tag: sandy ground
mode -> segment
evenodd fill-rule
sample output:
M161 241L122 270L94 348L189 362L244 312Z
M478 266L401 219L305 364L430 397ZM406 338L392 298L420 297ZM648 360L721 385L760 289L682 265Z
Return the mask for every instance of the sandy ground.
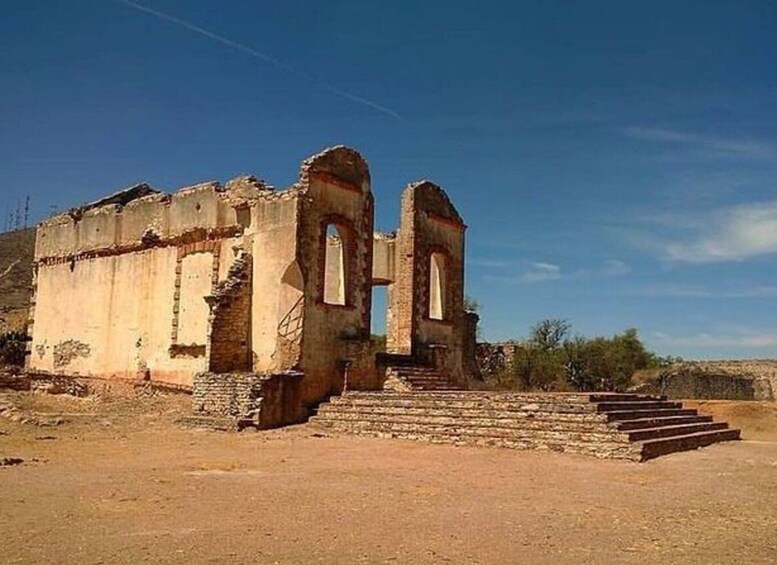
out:
M706 409L760 425L747 440L664 457L642 464L598 460L577 455L429 445L395 440L323 436L307 425L269 432L219 433L184 429L173 422L186 408L186 397L166 396L133 401L106 401L14 393L1 396L31 412L63 414L64 424L43 426L0 418L0 457L20 457L24 463L0 467L0 560L4 563L681 563L777 563L777 408L772 404L708 403Z

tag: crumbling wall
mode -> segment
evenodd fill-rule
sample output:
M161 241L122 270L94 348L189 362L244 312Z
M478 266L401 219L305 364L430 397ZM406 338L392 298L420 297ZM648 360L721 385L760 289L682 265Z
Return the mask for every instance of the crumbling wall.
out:
M675 364L658 372L638 389L663 394L676 398L751 400L777 400L777 360L733 360L731 361L688 361Z
M659 376L655 387L657 393L666 395L671 398L680 399L719 399L742 400L755 400L754 379L751 377L741 377L703 372L683 370L678 372L664 373Z
M301 343L301 321L304 314L300 301L304 288L303 276L299 268L297 233L301 193L299 189L292 189L263 197L250 207L250 225L246 230L245 247L253 257L252 274L251 333L253 368L254 372L274 372L298 367Z
M206 297L210 309L208 347L209 371L217 372L251 371L252 362L250 337L251 323L251 256L243 252L236 259L229 271L226 279L220 282L211 296Z
M217 416L224 416L253 422L255 426L264 429L299 422L305 418L306 414L301 408L300 393L301 373L292 372L269 374L243 373L217 373L205 372L195 375L192 392L192 406L194 412Z
M387 337L387 348L390 353L408 354L434 362L454 380L462 382L464 367L463 352L466 327L464 304L464 243L466 226L443 190L428 180L408 185L402 196L401 222L397 240L396 283L390 295L392 317ZM432 260L433 255L439 257L441 287L439 291L440 319L434 319L429 303L435 295Z
M301 200L298 234L299 249L298 258L304 281L305 313L302 337L302 354L300 366L305 375L303 386L303 401L313 405L328 395L342 392L346 368L351 388L373 388L377 386L370 342L371 290L373 259L373 198L370 188L370 177L367 165L358 153L345 147L334 147L314 156L304 162L301 170L299 186L305 191L305 198ZM329 304L325 299L327 228L331 223L337 226L343 245L344 304Z
M511 367L516 351L522 344L515 342L497 342L493 343L483 342L477 344L475 355L475 361L478 367L478 372L485 380L499 376Z
M204 183L167 196L148 189L130 189L128 195L117 195L52 218L38 226L35 256L36 271L30 364L32 370L61 374L134 379L139 375L166 383L191 386L193 374L208 368L205 354L208 309L204 299L226 272L222 270L221 247L231 245L242 233L233 195L216 183ZM63 355L72 343L78 343L77 355Z

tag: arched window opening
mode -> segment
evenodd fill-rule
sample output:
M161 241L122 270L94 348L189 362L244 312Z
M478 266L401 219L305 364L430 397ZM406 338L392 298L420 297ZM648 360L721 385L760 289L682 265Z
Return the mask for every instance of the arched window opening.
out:
M429 318L433 320L443 320L445 316L445 298L446 294L445 289L446 282L445 263L445 256L441 253L436 252L431 254L430 261L429 282L430 280L429 295Z
M326 232L324 279L324 303L335 305L346 305L346 275L347 271L345 247L346 241L342 230L335 224L328 224Z

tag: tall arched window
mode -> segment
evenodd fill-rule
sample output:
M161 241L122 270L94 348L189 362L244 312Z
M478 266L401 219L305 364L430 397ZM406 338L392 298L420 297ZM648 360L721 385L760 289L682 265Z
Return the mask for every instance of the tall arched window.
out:
M446 300L446 287L445 256L441 253L435 252L430 255L429 280L429 318L433 320L442 320L445 318Z
M345 251L346 243L343 231L335 224L328 224L326 230L324 277L324 303L335 305L346 305L347 271L347 259Z

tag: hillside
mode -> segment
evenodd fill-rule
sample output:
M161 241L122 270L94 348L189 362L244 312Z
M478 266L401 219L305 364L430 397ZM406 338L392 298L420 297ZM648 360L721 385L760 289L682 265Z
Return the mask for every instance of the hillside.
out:
M0 233L0 332L23 329L26 325L30 302L32 279L32 265L36 232L34 228L10 232Z

